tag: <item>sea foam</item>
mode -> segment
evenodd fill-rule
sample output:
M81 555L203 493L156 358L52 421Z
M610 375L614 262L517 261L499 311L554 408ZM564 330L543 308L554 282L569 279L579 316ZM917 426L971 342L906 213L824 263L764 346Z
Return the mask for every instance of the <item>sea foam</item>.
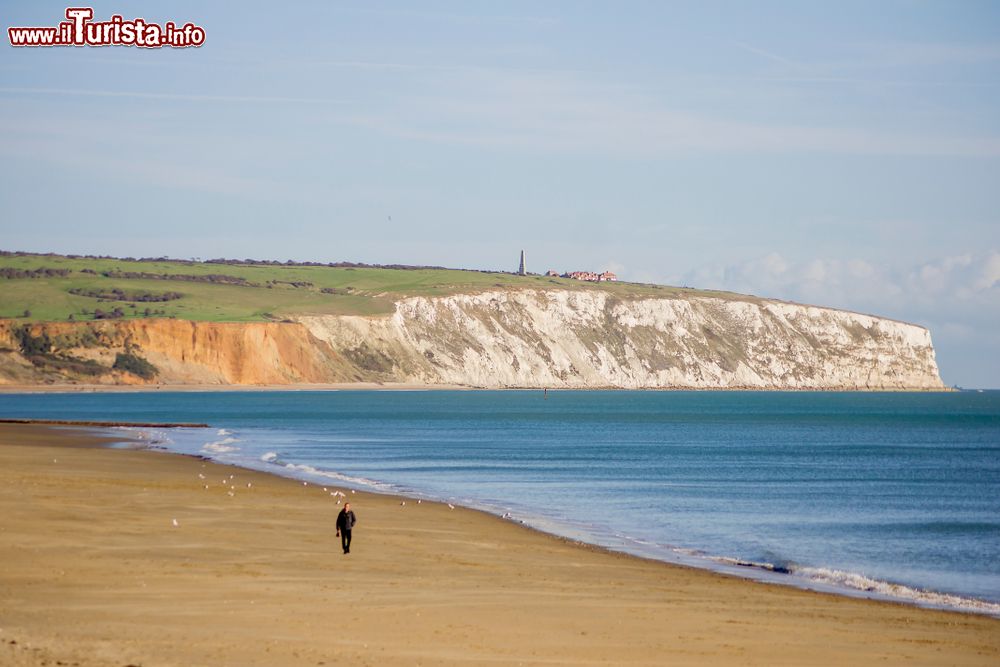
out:
M913 601L923 605L959 609L998 616L1000 616L1000 604L944 593L916 588L871 578L861 574L826 568L801 567L791 569L792 573L816 582L854 590L869 592L893 598Z
M207 443L201 447L203 452L217 454L234 452L239 451L239 447L232 446L236 443L240 441L236 438L231 437L227 437L221 440Z

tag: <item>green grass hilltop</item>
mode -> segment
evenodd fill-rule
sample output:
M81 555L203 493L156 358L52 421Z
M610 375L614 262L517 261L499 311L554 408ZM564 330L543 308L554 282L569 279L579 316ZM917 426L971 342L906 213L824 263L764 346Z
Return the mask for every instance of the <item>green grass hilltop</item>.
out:
M220 260L202 262L164 259L129 259L6 252L0 255L0 318L30 321L52 321L163 317L192 320L242 322L276 320L307 314L372 315L391 313L393 301L410 296L438 296L498 289L548 289L603 290L621 297L711 295L726 298L732 294L631 283L590 283L568 279L497 272L420 267L349 265L345 263L329 265Z

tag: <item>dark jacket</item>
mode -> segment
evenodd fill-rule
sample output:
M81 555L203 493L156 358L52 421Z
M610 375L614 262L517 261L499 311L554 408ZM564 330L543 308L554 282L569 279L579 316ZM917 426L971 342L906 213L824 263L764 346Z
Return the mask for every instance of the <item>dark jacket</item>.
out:
M342 509L339 514L336 521L336 527L338 531L351 531L356 523L356 517L353 510L349 511Z

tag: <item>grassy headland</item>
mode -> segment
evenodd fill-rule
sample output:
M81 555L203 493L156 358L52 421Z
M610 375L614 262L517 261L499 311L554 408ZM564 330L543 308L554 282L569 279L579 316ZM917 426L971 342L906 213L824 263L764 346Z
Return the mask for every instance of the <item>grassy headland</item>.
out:
M0 253L0 318L30 321L52 321L163 317L200 321L235 322L267 321L308 314L378 315L392 312L393 301L410 296L439 296L496 289L543 289L602 290L620 297L698 295L735 296L727 293L623 282L596 283L534 275L520 276L512 273L436 268L255 263L222 261L146 260L68 256L52 254Z

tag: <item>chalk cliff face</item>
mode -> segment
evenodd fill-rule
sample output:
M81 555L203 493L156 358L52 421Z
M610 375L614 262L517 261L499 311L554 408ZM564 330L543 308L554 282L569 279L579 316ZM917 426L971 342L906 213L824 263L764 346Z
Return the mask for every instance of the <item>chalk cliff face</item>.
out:
M465 385L478 387L848 389L942 389L929 332L918 326L849 312L756 299L691 297L620 299L604 291L497 291L476 294L409 298L399 302L392 316L311 316L285 323L203 323L173 320L140 320L32 325L32 334L50 336L53 354L97 362L110 369L118 352L130 352L149 360L159 371L153 380L144 380L122 371L82 378L58 363L53 366L16 352L15 322L0 323L0 383L79 381L114 383L151 381L172 384L275 384L367 381Z
M942 389L929 332L923 327L849 312L748 298L744 300L698 297L651 299L620 299L601 291L497 291L471 295L407 299L398 303L395 315L381 318L347 317L304 317L299 319L314 336L342 353L354 365L383 381L463 384L484 387L763 388Z

